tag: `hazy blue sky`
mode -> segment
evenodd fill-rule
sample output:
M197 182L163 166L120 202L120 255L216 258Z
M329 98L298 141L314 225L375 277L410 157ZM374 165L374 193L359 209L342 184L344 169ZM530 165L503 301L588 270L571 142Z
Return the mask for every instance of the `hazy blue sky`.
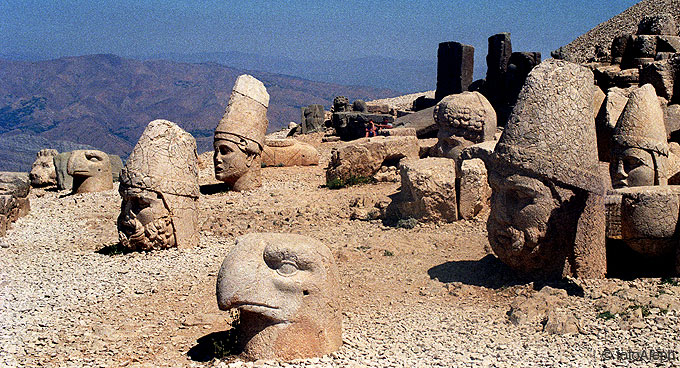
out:
M457 41L475 45L477 54L486 54L487 38L494 33L508 31L512 33L513 49L519 51L542 51L546 59L553 50L637 2L633 0L569 0L395 1L227 1L163 1L127 0L101 1L1 0L0 8L0 54L21 53L53 57L99 53L112 53L124 56L141 55L165 52L205 52L234 50L265 55L278 55L300 60L346 59L365 56L380 55L403 59L433 59L436 55L437 43L445 41Z

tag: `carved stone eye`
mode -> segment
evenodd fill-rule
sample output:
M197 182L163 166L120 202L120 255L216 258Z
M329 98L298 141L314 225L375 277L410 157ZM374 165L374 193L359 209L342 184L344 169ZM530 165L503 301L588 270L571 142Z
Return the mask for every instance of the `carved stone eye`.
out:
M298 269L298 268L293 262L287 261L283 261L277 270L277 274L278 272L281 276L285 276L287 277L292 276L297 273Z

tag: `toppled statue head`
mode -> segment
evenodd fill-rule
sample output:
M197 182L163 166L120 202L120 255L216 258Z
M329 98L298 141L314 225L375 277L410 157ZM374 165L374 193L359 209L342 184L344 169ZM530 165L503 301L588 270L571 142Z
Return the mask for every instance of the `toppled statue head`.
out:
M465 147L493 139L496 131L497 121L496 114L490 102L480 92L464 92L459 94L450 95L441 100L434 108L433 117L439 129L437 134L438 142L435 148L437 156L451 158L457 160Z
M54 163L54 157L59 153L54 149L42 149L37 154L36 160L33 162L30 174L31 185L35 187L39 187L51 185L56 185L56 171Z
M612 148L610 170L613 189L638 186L667 185L669 176L668 169L669 146L666 137L663 111L661 107L654 88L651 84L647 84L632 92L617 122L612 139Z
M121 211L117 223L121 245L133 250L153 250L174 247L190 247L198 244L198 235L197 202L199 194L198 177L198 162L195 139L188 133L172 122L164 120L156 120L149 123L136 145L121 172L119 192L122 198Z
M530 74L489 163L489 182L492 189L491 211L487 224L490 244L499 259L518 271L539 277L558 277L570 275L582 277L603 277L606 266L604 256L604 224L603 179L599 176L594 119L592 113L593 73L582 67L563 61L547 61L534 68Z
M266 116L269 100L269 96L263 83L248 75L241 75L237 79L224 115L216 128L214 136L214 158L215 178L228 184L232 190L241 191L255 188L261 185L260 171L261 155L268 123Z
M338 275L333 255L327 247L317 240L301 235L273 233L253 233L238 238L234 247L223 261L217 280L217 301L220 309L225 310L236 308L240 311L240 322L237 327L243 355L250 359L278 359L287 360L325 355L339 348L342 342L341 312L338 300Z
M112 189L113 185L111 167L109 156L104 152L96 150L76 150L72 152L67 165L67 173L73 177L73 193L81 193L102 191Z

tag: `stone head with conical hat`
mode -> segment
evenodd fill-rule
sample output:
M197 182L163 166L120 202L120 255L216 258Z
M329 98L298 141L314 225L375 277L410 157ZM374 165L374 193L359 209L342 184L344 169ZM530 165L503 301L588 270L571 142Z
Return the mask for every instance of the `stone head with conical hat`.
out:
M119 237L123 245L133 250L149 250L173 247L190 247L198 244L198 224L197 201L199 196L198 173L198 162L195 138L172 122L165 120L156 120L149 123L130 155L121 173L119 191L122 198L121 213L118 219Z
M227 107L224 115L216 128L214 138L214 156L215 178L225 182L234 190L241 191L261 186L260 172L261 154L264 144L264 139L268 125L268 121L266 116L269 102L269 96L263 83L249 75L242 75L237 78Z
M618 120L613 134L612 159L610 166L613 188L619 188L637 186L664 185L668 184L668 167L669 147L666 136L663 112L654 88L651 84L646 84L632 92L624 109Z
M489 182L492 188L491 213L487 223L490 243L496 254L503 262L522 272L543 277L574 275L592 277L603 275L604 250L604 208L602 200L603 179L599 176L594 118L592 112L592 104L594 79L592 72L575 64L557 60L548 60L534 68L529 75L508 122L489 163ZM602 249L581 251L581 256L588 258L579 260L575 249L584 245L583 234L578 235L577 226L583 225L581 219L586 211L591 217L585 222L592 221L603 229L593 229L586 237L602 232ZM597 201L602 207L586 205Z

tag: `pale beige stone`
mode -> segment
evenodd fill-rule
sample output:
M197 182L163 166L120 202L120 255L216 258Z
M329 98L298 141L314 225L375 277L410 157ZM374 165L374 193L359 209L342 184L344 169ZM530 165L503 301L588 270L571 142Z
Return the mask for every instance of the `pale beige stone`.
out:
M110 158L106 153L96 150L76 150L71 152L67 165L67 173L73 177L73 182L72 193L83 193L109 190L113 188L112 176Z
M238 340L243 350L243 356L248 359L269 359L288 360L321 356L337 350L342 344L342 318L339 300L338 272L333 255L327 246L316 240L302 235L274 233L254 233L239 237L222 264L217 279L217 300L220 310L239 309L240 319L237 329Z
M396 166L402 158L419 158L420 149L417 138L413 136L401 136L381 137L362 138L348 143L332 151L330 163L326 170L326 179L328 183L334 180L348 180L352 177L357 178L362 177L367 178L371 177L379 171L382 165Z
M460 188L458 197L459 217L468 220L476 217L481 214L488 212L491 193L491 189L488 183L487 169L484 163L481 159L475 158L475 159L462 160L461 167Z
M458 220L456 192L456 175L455 162L447 158L426 158L417 160L405 160L400 163L399 167L401 178L401 197L398 207L402 218L415 218L424 221L437 221L452 222Z
M130 249L137 250L151 250L178 247L186 248L195 246L199 243L198 222L198 199L199 195L198 174L198 161L195 138L172 122L164 120L156 120L149 123L138 141L121 173L119 191L122 197L121 210L117 223L121 244Z
M298 141L294 139L266 139L264 148L262 154L262 165L267 167L278 166L306 166L317 165L319 160L319 154L316 148L310 144Z

